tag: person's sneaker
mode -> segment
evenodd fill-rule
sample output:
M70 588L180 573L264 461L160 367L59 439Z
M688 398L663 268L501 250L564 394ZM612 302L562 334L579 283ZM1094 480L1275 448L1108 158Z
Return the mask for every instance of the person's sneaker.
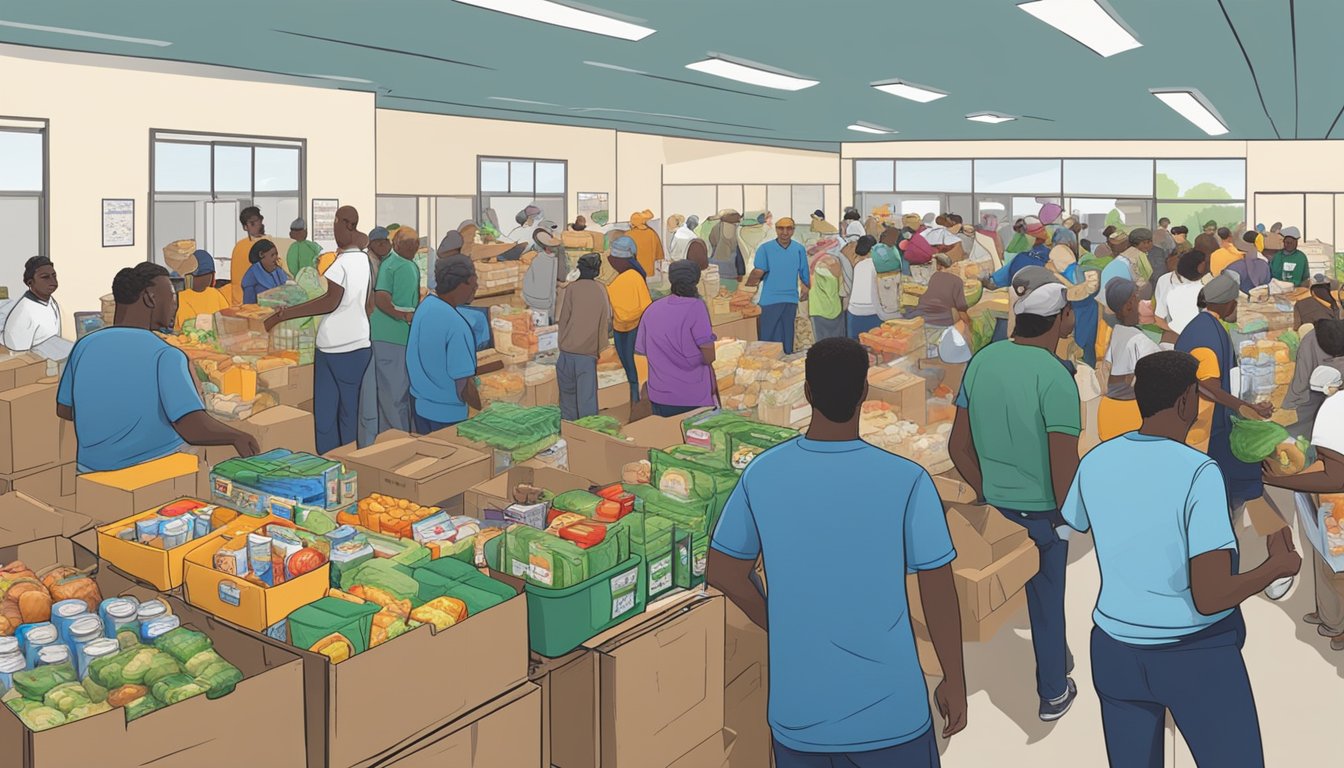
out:
M1274 581L1264 590L1264 594L1272 601L1278 601L1283 599L1292 589L1295 579L1294 577L1288 577Z
M1068 712L1077 696L1077 687L1072 678L1067 678L1067 691L1064 695L1053 701L1042 700L1039 711L1039 718L1045 722L1052 722L1061 718Z
M1325 625L1321 624L1317 626L1317 633L1324 637L1332 638L1344 636L1344 633L1338 633L1328 628Z
M1332 650L1337 651L1344 651L1344 635L1333 638L1330 645Z
M1310 625L1321 626L1323 622L1317 613L1313 612L1308 614L1303 617L1304 622Z
M1067 656L1066 667L1066 675L1070 675L1073 673L1075 666L1074 656L1071 651L1066 649Z

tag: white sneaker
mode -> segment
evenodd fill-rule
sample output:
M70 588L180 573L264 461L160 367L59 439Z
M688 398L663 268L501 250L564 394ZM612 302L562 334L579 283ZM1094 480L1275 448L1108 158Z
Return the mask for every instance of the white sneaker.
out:
M1286 597L1291 590L1295 582L1295 577L1287 577L1275 581L1264 590L1264 594L1271 600L1278 601Z

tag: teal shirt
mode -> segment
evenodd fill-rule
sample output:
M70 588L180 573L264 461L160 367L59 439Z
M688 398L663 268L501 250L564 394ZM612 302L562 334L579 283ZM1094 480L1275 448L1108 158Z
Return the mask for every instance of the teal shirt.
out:
M1308 261L1306 255L1299 250L1289 252L1281 251L1273 257L1271 264L1271 272L1272 278L1297 285L1305 284L1308 274Z
M972 436L983 477L983 490L986 501L999 508L1021 512L1052 512L1059 508L1054 495L1050 465L1048 436L1051 432L1077 437L1081 432L1080 397L1073 377L1057 357L1043 349L1006 340L990 344L976 354L969 364L955 405L967 409Z
M390 293L395 308L413 310L419 302L419 268L414 262L395 254L391 254L379 265L375 291ZM387 314L375 306L370 322L371 340L405 346L408 342L410 324L401 319Z

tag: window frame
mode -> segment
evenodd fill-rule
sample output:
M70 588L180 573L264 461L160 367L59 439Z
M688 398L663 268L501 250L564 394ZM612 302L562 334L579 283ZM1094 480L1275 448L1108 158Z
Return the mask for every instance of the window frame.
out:
M12 199L28 199L36 197L38 202L38 250L36 255L49 257L50 214L49 209L51 195L50 184L50 120L46 118L4 115L0 113L0 132L25 133L35 133L41 137L41 188L35 191L23 190L12 190L0 191L0 197Z
M487 196L509 196L532 195L544 197L568 196L570 176L568 170L568 161L564 159L485 155L477 155L476 159L477 183L477 199ZM481 178L482 165L486 162L501 162L509 164L509 190L499 190L487 191L482 188ZM558 192L540 192L536 190L537 182L536 167L538 163L559 164L564 168L564 188ZM515 191L512 186L514 163L530 163L532 167L532 188L525 191Z

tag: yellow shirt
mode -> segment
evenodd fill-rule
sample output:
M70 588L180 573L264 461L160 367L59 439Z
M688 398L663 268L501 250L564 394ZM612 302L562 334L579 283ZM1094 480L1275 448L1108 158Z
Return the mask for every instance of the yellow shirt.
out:
M242 283L243 277L251 265L249 256L252 245L257 239L271 239L266 237L253 239L249 236L245 236L235 244L230 261L231 266L230 283L225 289L228 293L227 298L234 307L243 304L243 292Z
M180 331L186 320L193 319L202 314L213 314L229 306L229 301L220 290L214 287L208 287L202 291L187 289L177 294L179 305L175 322L175 329Z
M613 330L620 332L629 332L638 328L643 313L652 302L645 278L633 269L628 269L616 277L608 287L608 292L613 314Z
M1206 452L1211 433L1212 420L1215 403L1204 396L1199 401L1196 421L1189 431L1186 441L1187 445ZM1191 351L1191 355L1198 361L1197 377L1200 381L1209 380L1218 380L1222 374L1215 352L1209 348L1200 347Z
M328 268L333 264L336 258L337 253L328 251L319 255L316 264L316 269L319 275L323 275Z
M1234 246L1228 243L1224 243L1221 247L1210 256L1210 267L1209 274L1214 277L1220 275L1229 265L1245 258L1245 254L1240 250Z

